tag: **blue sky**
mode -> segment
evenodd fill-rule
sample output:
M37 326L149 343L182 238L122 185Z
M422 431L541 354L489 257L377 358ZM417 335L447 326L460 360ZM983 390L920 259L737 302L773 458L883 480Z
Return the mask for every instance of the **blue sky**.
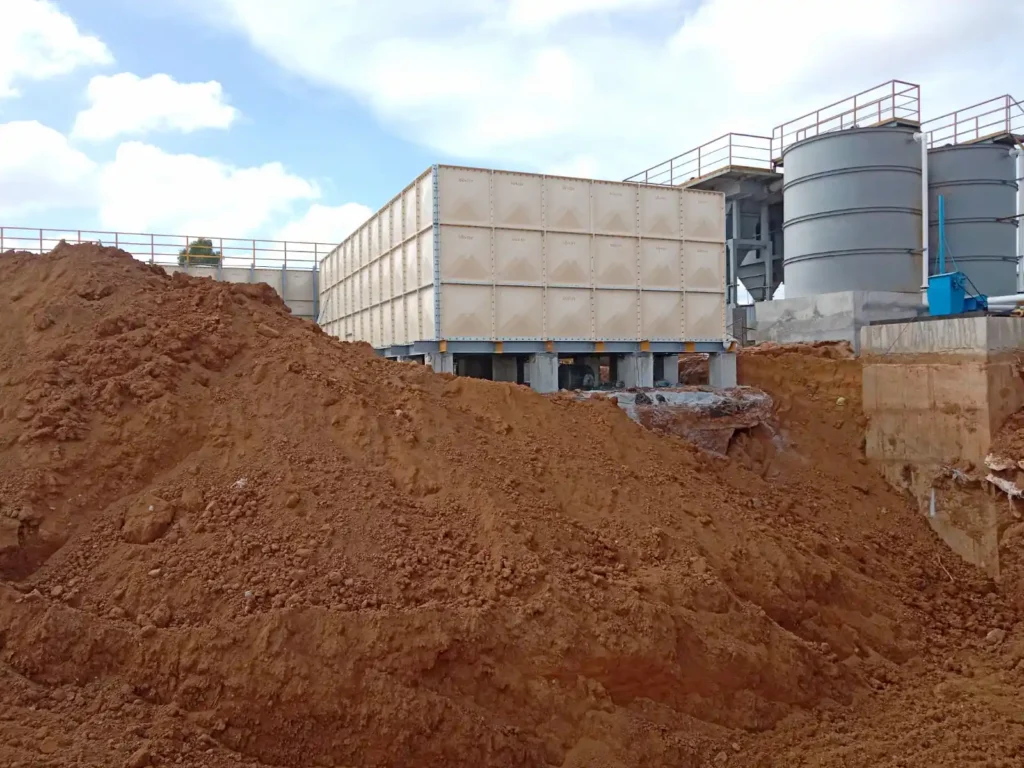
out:
M926 118L1009 91L1024 92L1012 55L1024 18L1024 5L1014 0L867 0L827 3L814 0L381 0L1 0L0 5L0 225L173 232L201 230L210 235L337 241L433 162L446 162L619 179L728 131L767 133L780 121L894 77L922 83Z

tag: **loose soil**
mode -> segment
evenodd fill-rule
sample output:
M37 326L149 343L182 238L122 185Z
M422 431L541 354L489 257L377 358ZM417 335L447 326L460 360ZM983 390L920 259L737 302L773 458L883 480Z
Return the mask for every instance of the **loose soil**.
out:
M727 459L633 423L612 401L539 396L517 385L438 376L422 366L384 361L365 346L341 343L289 314L272 289L167 275L111 248L60 245L51 255L0 254L0 766L599 766L1010 766L1024 762L1024 717L1018 704L1024 654L1016 609L993 583L947 554L920 518L863 460L856 360L779 349L740 356L740 380L766 389L778 405L777 422L734 440Z

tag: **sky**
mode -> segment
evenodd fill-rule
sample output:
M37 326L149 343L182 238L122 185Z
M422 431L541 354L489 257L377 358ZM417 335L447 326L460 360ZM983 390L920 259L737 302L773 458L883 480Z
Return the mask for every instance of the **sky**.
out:
M1014 0L479 0L0 0L0 226L194 234L336 243L434 162L619 180L728 131L767 134L779 123L892 78L920 83L926 119L1009 92L1024 98L1024 77L1015 58L1024 21L1024 3Z

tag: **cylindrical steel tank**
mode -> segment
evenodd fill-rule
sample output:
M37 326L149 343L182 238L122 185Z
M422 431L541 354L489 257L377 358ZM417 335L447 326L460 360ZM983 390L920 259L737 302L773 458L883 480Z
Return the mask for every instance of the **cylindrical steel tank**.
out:
M1016 202L1015 158L1009 147L995 144L973 144L939 148L929 152L928 177L930 200L930 274L936 274L938 267L938 196L943 195L945 213L946 271L963 271L975 290L986 295L1014 294L1016 287L1016 226L1015 222Z
M895 126L843 130L812 137L794 144L784 151L784 256L786 298L845 291L880 291L918 293L921 286L922 207L921 146L914 138L915 129Z

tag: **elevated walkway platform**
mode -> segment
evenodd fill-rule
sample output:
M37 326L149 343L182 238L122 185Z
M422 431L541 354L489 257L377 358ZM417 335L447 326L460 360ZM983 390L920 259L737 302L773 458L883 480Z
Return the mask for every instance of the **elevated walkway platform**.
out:
M1024 106L1011 96L1007 94L928 120L920 127L927 137L929 148L934 149L958 145L987 144L1000 144L1008 146L1024 146Z
M773 170L782 167L784 154L789 147L806 139L832 132L855 128L880 127L897 127L917 128L921 127L920 100L920 85L899 80L893 80L838 101L776 126L772 132L770 153Z

